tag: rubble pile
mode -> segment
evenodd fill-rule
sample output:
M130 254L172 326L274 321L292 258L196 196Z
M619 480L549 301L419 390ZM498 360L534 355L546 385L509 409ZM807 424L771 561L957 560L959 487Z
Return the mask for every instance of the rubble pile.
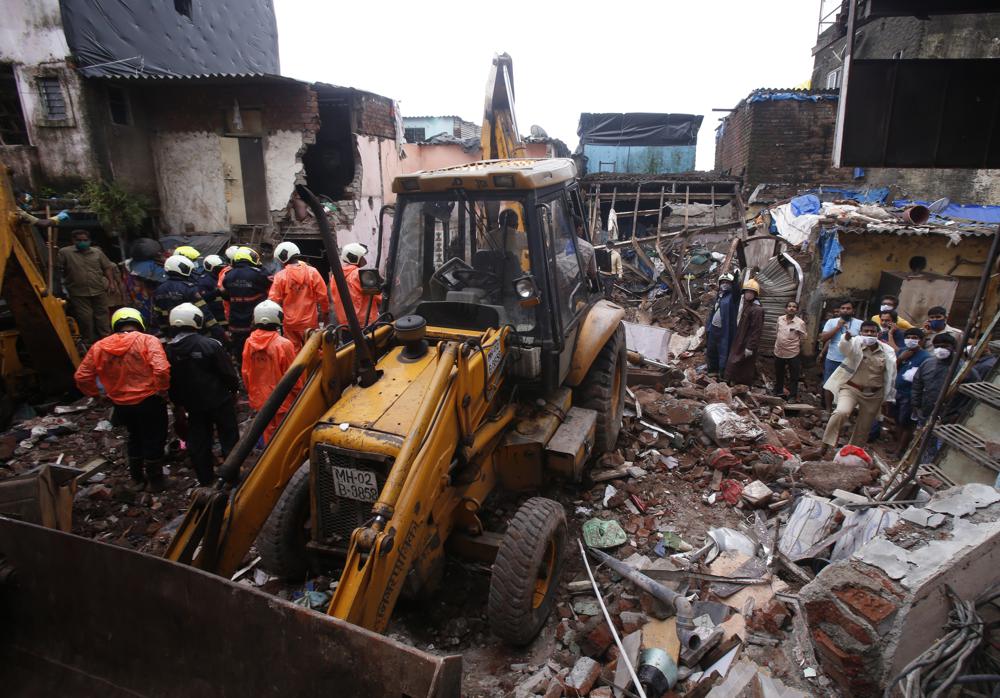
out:
M36 476L47 468L57 470L60 479L72 484L72 533L154 554L164 552L187 507L198 480L189 467L183 442L175 438L168 446L168 463L164 469L171 485L162 493L137 492L132 489L126 466L125 430L111 425L112 408L91 398L83 398L67 404L44 403L32 406L22 405L14 417L12 426L0 436L0 481Z
M801 404L788 404L759 390L716 382L694 370L701 355L692 352L660 369L659 381L644 371L638 381L631 375L625 427L616 451L603 456L590 472L591 487L570 505L589 563L573 548L565 595L557 607L555 650L546 664L531 667L512 695L576 696L637 695L633 670L646 695L733 696L745 695L808 696L848 694L869 677L844 657L843 628L829 628L841 615L823 615L842 595L836 585L823 589L824 571L856 564L889 540L923 541L933 529L914 534L915 522L941 523L931 491L922 490L913 505L886 505L876 501L891 473L880 457L855 447L843 447L832 462L815 460L826 419L817 395L803 394ZM869 665L886 635L871 631L864 649ZM593 568L598 594L588 578L587 567ZM880 685L890 678L884 668Z

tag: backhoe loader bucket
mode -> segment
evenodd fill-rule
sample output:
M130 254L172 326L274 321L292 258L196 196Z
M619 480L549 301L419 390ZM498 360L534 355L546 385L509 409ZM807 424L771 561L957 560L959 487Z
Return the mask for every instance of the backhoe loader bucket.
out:
M448 697L460 695L461 656L432 656L366 630L201 571L158 558L0 516L0 670L4 696L287 696Z

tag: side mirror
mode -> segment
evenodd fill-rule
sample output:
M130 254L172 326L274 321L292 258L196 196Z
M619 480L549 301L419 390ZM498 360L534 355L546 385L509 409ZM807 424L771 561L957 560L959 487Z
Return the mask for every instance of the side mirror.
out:
M358 275L361 287L362 294L370 296L378 295L382 290L384 282L378 270L373 267L368 269L362 269L358 271Z
M518 299L519 304L523 307L532 307L540 303L540 293L535 280L532 275L528 274L513 280L514 291Z

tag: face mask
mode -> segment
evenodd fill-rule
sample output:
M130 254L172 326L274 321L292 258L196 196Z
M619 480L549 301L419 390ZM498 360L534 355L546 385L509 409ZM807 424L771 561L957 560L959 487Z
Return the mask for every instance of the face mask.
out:
M880 312L886 312L890 310L892 310L895 308L891 305L886 305L884 304L880 306Z
M720 285L720 288L722 292L727 292L731 291L733 285L728 283L724 283Z
M89 249L91 244L90 241L75 241L75 247L79 250L83 251Z
M930 328L933 330L940 330L944 329L946 322L943 318L942 320L931 320L929 323Z
M846 321L847 321L851 320L853 316L853 312L844 312L840 313L840 318Z
M905 338L904 341L906 348L916 348L920 345L920 340L913 338Z
M861 341L863 345L869 346L873 345L878 341L878 337L868 336L861 336Z
M939 359L946 359L950 357L951 353L951 349L944 347L934 347L933 352L934 356Z

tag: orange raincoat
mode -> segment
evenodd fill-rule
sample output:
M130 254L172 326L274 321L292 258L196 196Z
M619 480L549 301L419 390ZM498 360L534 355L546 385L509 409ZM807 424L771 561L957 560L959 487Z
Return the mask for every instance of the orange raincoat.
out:
M283 329L285 337L291 340L297 353L301 349L304 342L304 335L307 330L318 327L317 308L318 305L324 318L329 311L329 303L325 283L317 270L303 261L288 264L276 274L268 295L269 299L281 305L284 315Z
M255 328L249 336L244 346L242 358L242 376L248 395L251 408L256 411L260 410L294 360L296 355L293 343L276 331ZM289 410L301 387L301 383L290 393L265 431L264 442L268 443Z
M86 395L97 398L101 393L97 384L99 378L108 398L116 405L134 405L158 393L166 393L170 384L170 366L160 341L151 335L138 331L116 332L92 345L75 373L76 386Z
M382 298L381 294L370 296L363 294L359 274L359 266L351 264L343 264L343 268L352 303L359 321L363 328L375 320L379 313L379 308ZM347 323L343 304L331 273L330 287L339 326ZM364 311L370 307L366 317Z

